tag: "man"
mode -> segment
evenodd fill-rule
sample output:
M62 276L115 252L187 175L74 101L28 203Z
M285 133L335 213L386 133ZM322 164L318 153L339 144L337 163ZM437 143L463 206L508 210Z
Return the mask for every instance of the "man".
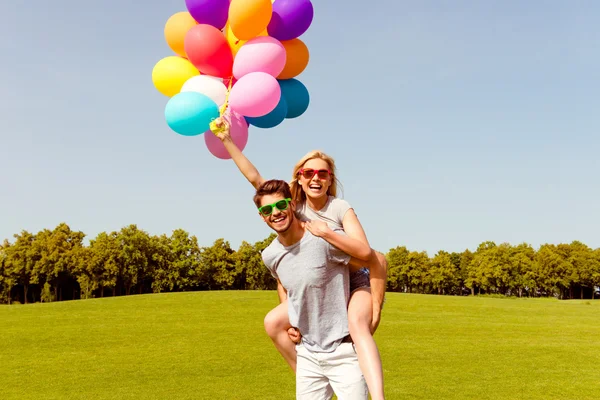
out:
M277 238L262 253L264 263L278 282L278 290L287 292L290 324L299 329L302 335L301 343L297 345L296 394L298 399L332 399L334 392L340 400L363 400L368 398L368 389L358 363L358 359L349 335L347 312L349 297L349 263L362 264L331 245L323 239L311 234L295 216L295 205L291 200L289 184L280 180L265 181L257 190L253 199L262 218L277 234Z

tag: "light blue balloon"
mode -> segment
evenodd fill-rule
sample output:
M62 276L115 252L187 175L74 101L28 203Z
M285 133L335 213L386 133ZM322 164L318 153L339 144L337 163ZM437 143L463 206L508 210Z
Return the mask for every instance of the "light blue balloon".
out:
M257 127L262 128L272 128L282 123L286 117L288 112L288 108L287 103L284 97L285 96L281 96L279 102L275 108L269 113L263 116L259 117L246 117L246 120L251 124Z
M310 99L309 93L306 87L299 81L295 79L289 79L285 80L279 80L283 98L284 96L287 103L288 109L286 118L290 119L298 117L306 111L309 105Z
M193 136L201 134L208 130L211 121L219 117L220 113L217 104L210 98L203 94L195 92L183 92L175 95L168 102L165 108L165 116L168 126L177 133L186 136Z

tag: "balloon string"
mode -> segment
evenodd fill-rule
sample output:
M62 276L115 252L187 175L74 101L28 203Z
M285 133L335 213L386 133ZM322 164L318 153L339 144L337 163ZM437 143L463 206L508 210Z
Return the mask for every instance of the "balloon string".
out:
M230 92L232 87L233 77L229 77L229 79L228 88L227 88L225 101L223 105L220 110L220 116L223 116L228 107L228 104Z
M233 77L232 75L229 79L228 89L227 87L225 102L224 103L219 110L220 114L220 117L223 117L228 107L228 105L229 97L232 86L233 81ZM215 134L218 134L224 132L226 128L224 125L220 127L217 126L215 120L212 120L209 126L211 131Z

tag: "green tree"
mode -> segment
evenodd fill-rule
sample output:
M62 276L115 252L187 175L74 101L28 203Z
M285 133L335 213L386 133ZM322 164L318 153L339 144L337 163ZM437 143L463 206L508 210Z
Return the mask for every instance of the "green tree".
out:
M160 293L166 291L172 291L175 285L176 276L175 276L173 268L173 253L171 250L171 239L163 234L164 235L150 237L151 257L150 262L152 266L153 274L151 287L153 293Z
M478 294L481 294L482 289L487 292L491 292L495 290L496 286L494 275L495 264L494 260L496 244L491 241L487 241L480 244L474 254L468 269L467 286L471 288L473 293L477 287Z
M570 251L568 261L572 265L571 276L571 290L575 285L579 290L581 299L584 299L584 288L590 289L592 293L594 292L593 276L595 268L595 259L593 250L586 245L578 241L573 241L570 245Z
M7 262L10 245L9 241L6 238L0 246L0 304L5 303L9 304L11 299L10 294L14 284L13 280L9 277L8 272L8 266Z
M471 294L474 295L474 289L473 282L470 281L469 276L469 267L473 259L474 255L469 249L465 249L460 255L459 274L462 283L460 288L468 288L471 290Z
M262 260L262 251L276 238L276 234L272 233L269 237L252 245L244 241L235 254L235 266L239 284L238 289L251 290L271 290L276 289L276 281L265 266Z
M510 278L510 284L509 286L512 291L517 293L519 297L523 297L523 289L528 293L535 289L537 285L535 280L534 267L535 251L532 246L526 243L523 243L510 248L510 261L512 274Z
M592 299L594 299L596 290L600 290L600 247L599 249L594 250L593 254L594 258L593 259L591 276L592 276L591 280L593 288L592 295Z
M535 263L533 267L536 273L538 286L543 290L542 294L549 296L555 296L564 299L569 286L569 282L566 276L570 268L565 258L564 251L559 251L558 246L551 244L544 244L537 250L535 258Z
M229 242L221 238L216 240L212 246L202 248L201 255L201 270L202 282L209 290L220 289L232 289L236 281L238 272L236 267L234 251L230 246Z
M409 251L405 246L397 247L389 250L386 256L388 264L388 279L387 286L389 291L393 291L412 292L412 287L409 275L409 268L408 259Z
M79 231L72 231L67 224L61 223L52 232L43 231L43 234L38 234L39 246L37 246L41 252L41 258L40 262L42 274L45 276L45 281L49 283L54 292L54 299L62 300L63 296L63 287L67 287L69 281L74 279L75 271L77 270L78 258L81 255L80 250L83 246L84 233Z
M120 277L126 291L126 295L130 295L132 287L138 285L138 293L142 293L144 282L149 281L153 275L149 268L151 256L150 239L148 233L142 230L138 229L137 225L133 224L121 229L117 236L119 244L119 254L118 261L121 273Z
M157 265L158 270L155 270L155 281L152 285L158 285L160 283L161 290L178 291L184 291L200 285L200 280L197 274L200 270L201 256L201 251L196 237L181 229L177 229L172 233L171 237L161 236L159 243L159 251L155 252L153 258L160 261Z
M22 303L28 304L28 292L35 263L38 261L38 256L34 253L33 244L35 236L27 231L23 230L20 234L14 234L15 242L5 250L5 270L7 278L14 285L20 285L23 289Z
M74 264L73 267L73 273L80 289L80 299L88 299L94 297L94 292L99 288L99 282L98 275L94 274L93 261L93 250L89 247L83 247L83 246L73 250L72 260Z
M433 290L437 292L437 294L446 294L456 290L460 283L459 278L458 269L453 261L451 254L442 250L437 253L430 262L429 274L430 276L430 283Z
M429 293L432 286L431 274L430 273L430 259L426 251L419 252L413 251L408 254L407 260L408 272L408 277L411 287L420 288L419 293Z
M121 274L121 268L119 263L120 251L119 235L116 231L109 234L105 232L100 232L96 238L90 241L89 249L90 251L88 264L83 269L87 277L83 278L91 286L93 290L99 290L100 297L104 297L104 288L112 290L112 295L115 297L118 278Z

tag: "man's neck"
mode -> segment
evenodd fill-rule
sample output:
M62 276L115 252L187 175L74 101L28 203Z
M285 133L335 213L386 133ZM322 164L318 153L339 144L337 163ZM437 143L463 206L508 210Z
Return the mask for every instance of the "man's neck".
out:
M305 233L305 228L304 223L297 219L294 220L288 229L284 232L278 234L278 239L280 243L284 246L288 247L300 241Z

